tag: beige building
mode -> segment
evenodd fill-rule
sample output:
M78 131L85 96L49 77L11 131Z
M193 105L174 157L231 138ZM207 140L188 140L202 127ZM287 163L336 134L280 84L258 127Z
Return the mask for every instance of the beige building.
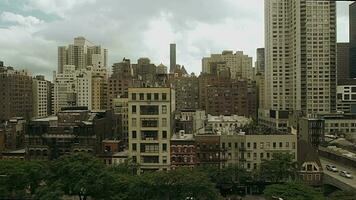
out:
M336 104L335 100L336 90L336 6L334 1L314 1L300 0L296 1L274 0L265 1L265 59L266 64L265 75L265 92L266 110L283 111L301 111L306 114L316 114L329 113L335 111ZM276 117L270 120L276 121L277 126L285 119Z
M202 72L205 73L211 74L213 70L211 67L211 63L224 63L227 65L223 65L230 69L231 77L231 78L236 79L242 78L245 79L252 79L253 75L252 61L252 57L247 56L249 55L244 55L242 51L238 51L234 54L233 51L223 51L222 54L213 54L212 53L210 57L204 57L202 60Z
M227 166L237 165L245 168L248 170L255 170L259 167L263 160L267 160L272 158L274 153L288 153L294 155L294 159L297 159L297 134L263 134L265 135L256 134L246 135L241 133L239 134L225 135L221 135L220 140L222 150L223 148L222 156L222 160L226 161L222 163L222 167Z
M39 118L46 117L51 114L49 109L48 108L50 103L52 102L48 100L51 98L51 94L50 87L51 83L49 81L45 80L44 76L39 75L34 78L32 83L33 95L33 117Z
M169 88L129 88L128 93L128 111L129 125L128 123L129 131L129 157L140 166L139 174L151 171L162 170L168 170L170 166L170 142L172 126L173 114L175 110L175 91Z

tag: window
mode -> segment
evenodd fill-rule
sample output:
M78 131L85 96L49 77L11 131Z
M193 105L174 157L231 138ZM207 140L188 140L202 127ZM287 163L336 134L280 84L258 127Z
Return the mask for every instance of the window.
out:
M292 143L292 148L295 149L295 142Z
M166 100L167 98L167 94L166 93L162 93L162 100Z
M162 158L162 162L165 163L167 163L167 156L163 156Z
M255 141L253 144L253 149L256 149L257 147L257 143Z
M133 93L131 94L132 100L136 100L136 93Z
M260 149L263 149L264 147L264 142L260 142Z
M167 151L167 145L168 144L164 143L162 145L162 151L165 152Z
M235 142L235 148L238 148L238 144L239 143Z
M263 159L264 158L264 154L262 153L260 153L260 159Z
M163 139L167 139L167 131L162 131L162 137Z
M136 118L132 118L132 127L136 127L137 122Z
M140 114L143 115L158 115L159 113L159 107L156 105L144 105L140 106Z
M283 147L282 142L279 142L279 147L282 148Z
M270 158L270 153L267 153L266 157L269 158Z
M137 137L137 132L136 131L132 131L132 138L136 139Z
M250 142L247 143L247 148L250 148Z
M132 105L132 113L135 114L136 114L136 105Z
M167 114L167 106L166 105L162 105L162 114Z
M144 95L145 94L141 93L139 95L140 100L144 100Z
M286 142L286 148L289 148L289 142Z
M250 169L251 167L250 163L247 163L247 168Z
M247 153L247 158L250 158L251 156L251 154L249 153Z
M137 151L137 144L135 143L132 144L132 149L133 151Z
M276 142L273 142L273 148L276 148Z
M230 148L232 147L231 142L228 143L228 144L229 149Z
M162 118L162 127L166 127L167 125L167 119L166 118Z
M158 100L159 98L159 97L158 93L154 93L154 100Z
M146 96L147 94L147 100L151 100L151 93L147 93Z

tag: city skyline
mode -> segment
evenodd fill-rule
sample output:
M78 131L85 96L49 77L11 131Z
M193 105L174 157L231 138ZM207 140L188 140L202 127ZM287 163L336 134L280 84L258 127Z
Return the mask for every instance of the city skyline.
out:
M219 53L224 50L243 51L256 61L256 48L264 47L264 36L263 1L255 0L247 2L227 0L223 2L195 1L189 4L174 2L164 5L158 3L149 5L133 3L111 2L97 2L93 0L74 2L67 1L56 2L42 1L4 1L0 3L0 32L4 37L0 38L0 44L4 47L0 49L0 60L19 69L28 69L34 74L44 74L48 78L52 78L52 72L57 69L57 46L68 44L75 36L83 36L109 50L108 68L125 57L135 61L141 57L148 57L157 65L161 63L169 67L169 43L177 43L177 63L185 66L189 72L194 72L198 75L201 70L201 59L213 53ZM348 2L339 2L338 7L338 42L348 41ZM93 8L101 11L93 15ZM117 6L106 6L113 4L121 4ZM245 12L252 9L257 12ZM226 10L220 8L226 6ZM83 23L84 17L87 23ZM195 11L198 6L199 12ZM90 13L91 17L87 17Z

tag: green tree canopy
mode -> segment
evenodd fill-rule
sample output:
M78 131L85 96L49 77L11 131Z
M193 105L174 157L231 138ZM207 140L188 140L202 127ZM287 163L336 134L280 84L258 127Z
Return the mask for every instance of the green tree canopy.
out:
M36 191L39 187L44 178L47 174L47 169L45 164L41 162L37 161L8 160L0 160L0 197L7 197L18 198L31 197Z
M268 185L264 191L264 196L268 199L272 199L278 197L278 198L282 198L288 200L321 200L325 199L322 193L318 191L317 191L313 188L304 184L292 182L288 182L290 183Z
M290 154L275 153L273 156L271 160L265 160L261 163L260 170L260 178L264 181L278 183L276 182L281 182L290 180L294 180L296 178L297 168L297 163L293 160L293 156L294 155Z

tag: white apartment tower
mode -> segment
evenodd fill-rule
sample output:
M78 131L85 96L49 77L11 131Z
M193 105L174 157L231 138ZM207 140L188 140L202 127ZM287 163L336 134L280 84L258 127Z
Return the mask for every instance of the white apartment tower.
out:
M102 59L103 63L102 63L104 67L107 67L107 56L108 52L107 49L102 48L100 45L96 45L87 40L83 37L77 37L75 38L74 39L74 44L71 44L67 46L59 46L58 49L58 73L62 73L64 65L73 65L78 69L82 69L93 65L93 59L94 55L100 55L101 59Z
M45 79L43 75L39 75L34 78L32 83L33 93L33 117L40 118L46 117L49 115L48 108L50 91L49 92L50 85L51 83Z
M318 0L314 1L304 0L267 0L265 4L265 90L266 109L280 111L301 111L305 114L318 114L329 113L335 111L336 99L336 50L336 7L334 1L326 1Z
M138 163L139 169L139 173L144 173L148 171L165 170L169 169L170 163L170 143L173 113L175 109L175 94L173 89L169 88L129 88L128 92L129 96L128 103L128 109L129 155L134 162Z
M212 71L210 63L222 62L226 62L226 67L230 68L231 78L236 79L242 78L245 79L251 79L253 78L252 57L247 56L249 55L244 55L242 51L238 51L234 54L233 51L228 51L224 50L221 54L213 54L212 53L210 57L204 57L202 60L202 72L205 73L212 73Z
M92 72L90 68L77 70L76 71L75 66L71 65L65 65L63 68L63 73L55 73L53 78L54 82L53 101L53 109L55 114L59 112L61 108L75 106L86 106L90 111L92 108Z

